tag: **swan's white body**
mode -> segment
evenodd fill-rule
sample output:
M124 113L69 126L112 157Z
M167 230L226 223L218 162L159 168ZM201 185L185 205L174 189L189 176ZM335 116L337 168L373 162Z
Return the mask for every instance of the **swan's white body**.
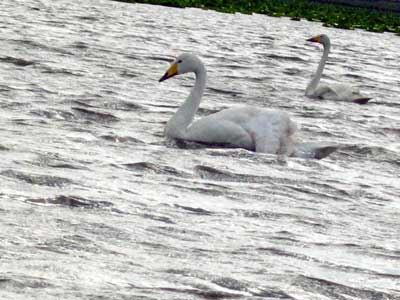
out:
M166 135L170 137L212 144L225 144L258 152L290 155L292 152L291 143L292 145L291 137L296 131L296 126L290 119L289 115L285 112L263 109L252 107L241 107L237 108L226 109L203 118L189 125L186 129L177 131L175 126L169 122L166 131Z
M301 157L310 157L309 154L319 158L315 153L315 145L309 147L305 144L296 150L293 140L294 134L297 130L296 124L290 119L289 115L285 112L252 107L243 107L226 109L193 122L194 117L199 106L205 88L206 80L206 71L202 62L195 56L191 54L182 54L175 60L160 81L165 80L176 75L190 72L194 72L196 76L195 84L186 100L180 107L173 117L169 120L165 129L165 135L170 138L192 141L210 144L223 144L264 153L276 154L293 155Z
M167 78L171 77L175 75L190 72L194 72L196 76L195 86L191 91L190 95L167 124L165 131L167 137L210 144L225 144L258 152L290 155L293 151L291 145L292 144L291 137L295 132L297 127L291 120L287 113L280 111L276 111L252 107L243 107L226 109L214 114L212 114L192 123L197 110L199 106L205 88L206 80L206 71L204 66L200 60L195 56L190 54L183 54L176 59L173 65L176 72L169 77L167 72Z
M312 38L307 41L320 43L323 45L324 49L322 57L320 61L316 72L313 78L306 88L305 95L311 98L328 99L333 100L348 101L357 103L361 104L365 104L370 98L361 95L359 88L350 85L344 84L320 84L320 80L330 51L330 41L327 35L320 35Z

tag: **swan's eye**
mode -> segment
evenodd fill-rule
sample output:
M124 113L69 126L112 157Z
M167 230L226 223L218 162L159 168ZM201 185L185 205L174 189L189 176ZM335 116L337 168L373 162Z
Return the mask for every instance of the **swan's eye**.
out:
M182 63L182 60L178 60L177 63Z

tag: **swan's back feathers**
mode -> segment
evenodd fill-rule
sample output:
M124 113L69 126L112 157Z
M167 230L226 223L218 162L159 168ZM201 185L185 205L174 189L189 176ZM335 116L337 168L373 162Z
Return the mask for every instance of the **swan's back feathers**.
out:
M314 98L325 99L330 100L347 101L352 102L360 104L365 104L372 98L361 95L359 88L344 84L320 84L310 96Z
M291 146L292 142L292 137L297 130L296 124L290 119L289 115L285 112L252 107L240 107L227 109L221 111L203 118L193 123L187 130L187 139L200 142L211 143L223 143L259 152L277 154L275 153L290 154L292 150Z

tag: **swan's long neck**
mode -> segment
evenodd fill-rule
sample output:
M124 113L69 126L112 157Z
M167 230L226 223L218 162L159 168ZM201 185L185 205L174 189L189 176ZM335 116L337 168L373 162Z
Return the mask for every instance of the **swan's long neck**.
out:
M206 72L205 68L203 64L199 64L199 65L195 72L196 77L195 84L186 100L180 107L171 119L169 120L165 130L166 135L170 137L182 139L186 139L187 128L192 122L199 106L201 101L202 96L205 88L206 80Z
M322 57L320 61L316 72L313 78L309 84L307 86L305 94L308 95L312 94L317 87L320 81L327 58L330 51L330 44L329 42L324 44L324 51Z

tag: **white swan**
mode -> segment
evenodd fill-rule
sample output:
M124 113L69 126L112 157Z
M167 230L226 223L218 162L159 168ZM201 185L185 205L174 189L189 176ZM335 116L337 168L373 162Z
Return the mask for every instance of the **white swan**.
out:
M312 37L306 41L319 43L323 45L324 51L320 62L317 69L316 73L311 81L306 88L305 95L311 98L315 98L335 100L348 101L360 104L366 104L371 98L366 97L361 95L359 89L349 85L341 84L319 84L330 50L330 40L327 35L323 34Z
M194 72L196 77L195 84L186 100L168 122L165 129L165 135L170 138L199 142L209 144L223 144L264 153L290 155L302 157L314 157L321 158L332 152L324 146L322 152L315 153L315 149L320 148L313 145L303 144L299 147L294 147L293 137L298 128L286 112L252 107L245 107L226 109L210 115L192 123L204 92L206 81L206 69L198 57L192 54L184 53L177 57L164 75L160 78L160 82L179 74Z

